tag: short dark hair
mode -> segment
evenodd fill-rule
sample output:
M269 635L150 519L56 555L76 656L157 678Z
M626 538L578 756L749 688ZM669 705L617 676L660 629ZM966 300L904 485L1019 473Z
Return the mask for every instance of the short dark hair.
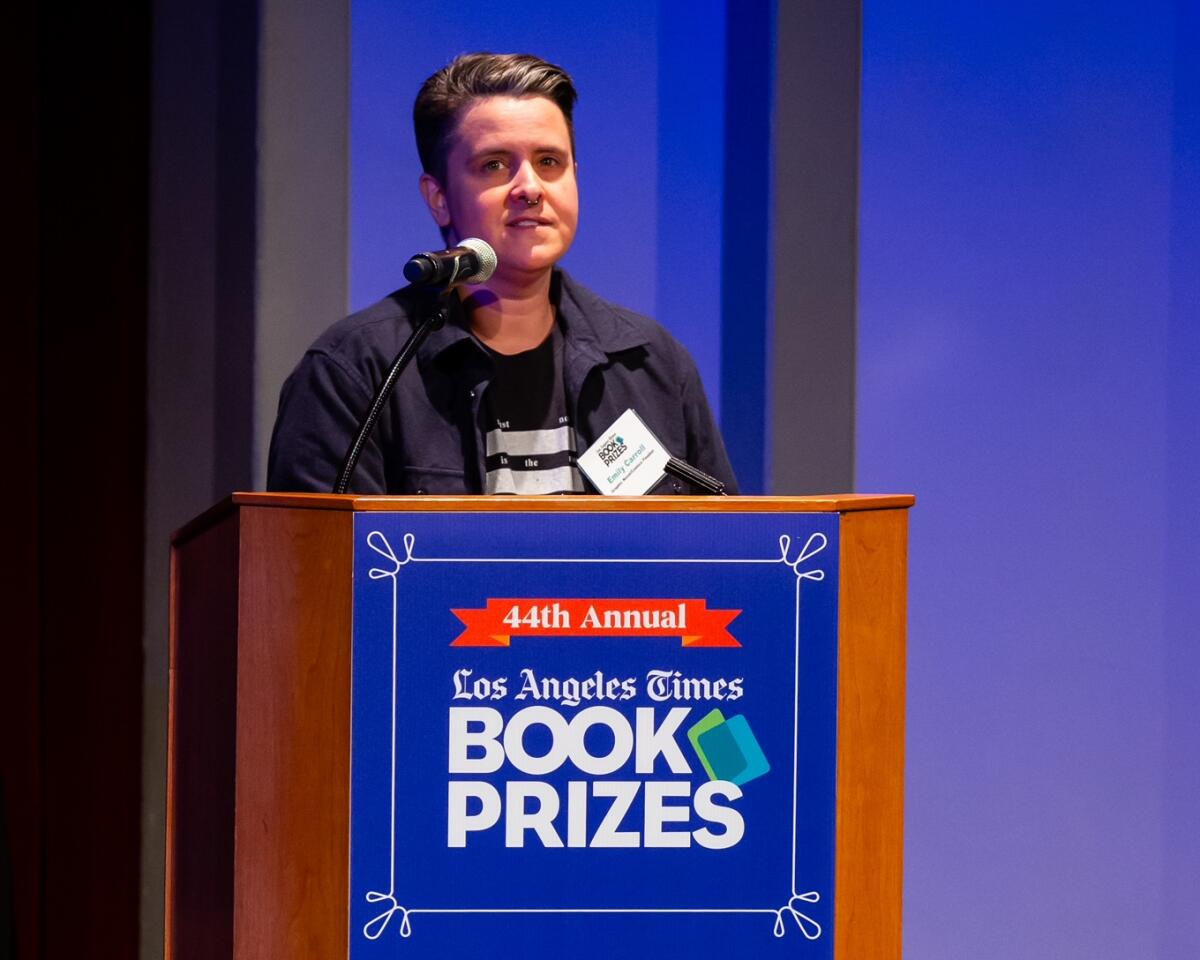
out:
M414 102L413 119L418 152L424 170L444 185L449 142L461 111L477 99L493 96L544 97L556 104L563 113L574 153L573 110L577 95L572 79L563 68L530 54L496 54L481 52L460 55L424 82Z

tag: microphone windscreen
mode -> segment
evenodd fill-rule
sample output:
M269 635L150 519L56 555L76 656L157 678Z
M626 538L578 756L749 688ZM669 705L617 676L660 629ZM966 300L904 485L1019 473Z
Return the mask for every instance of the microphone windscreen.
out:
M492 247L486 242L478 238L468 238L460 241L460 246L465 247L473 252L478 260L479 268L472 274L461 278L460 282L471 284L483 283L493 275L497 265L497 257Z

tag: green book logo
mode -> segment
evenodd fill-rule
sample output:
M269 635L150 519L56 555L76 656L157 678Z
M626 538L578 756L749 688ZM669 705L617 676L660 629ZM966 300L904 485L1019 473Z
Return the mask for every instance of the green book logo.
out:
M714 709L690 728L687 735L710 780L724 780L740 785L764 775L770 770L770 766L744 715L737 715L727 720L719 709Z

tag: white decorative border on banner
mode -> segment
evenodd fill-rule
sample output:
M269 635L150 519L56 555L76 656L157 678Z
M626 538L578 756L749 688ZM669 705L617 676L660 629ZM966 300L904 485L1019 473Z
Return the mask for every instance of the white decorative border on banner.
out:
M792 538L785 533L779 537L780 556L764 559L662 558L429 558L414 555L415 536L410 532L403 535L404 556L398 557L382 531L373 530L365 538L370 549L390 562L391 570L373 566L369 571L370 580L390 579L392 587L391 622L392 667L391 678L390 806L389 891L367 891L365 902L384 905L383 911L365 924L361 933L371 941L382 936L394 914L401 913L400 937L411 936L411 916L418 914L760 914L775 915L774 936L783 937L786 931L784 916L790 913L804 938L816 941L822 934L821 924L801 911L799 904L820 902L819 891L796 892L796 856L799 700L800 596L801 580L821 581L826 576L823 569L806 567L807 562L827 547L829 538L819 531L810 535L794 560L789 560ZM419 908L400 906L395 897L396 715L398 591L398 572L409 563L438 563L661 564L782 564L792 570L795 578L794 644L795 648L792 800L792 832L791 895L783 906L776 908L494 908Z

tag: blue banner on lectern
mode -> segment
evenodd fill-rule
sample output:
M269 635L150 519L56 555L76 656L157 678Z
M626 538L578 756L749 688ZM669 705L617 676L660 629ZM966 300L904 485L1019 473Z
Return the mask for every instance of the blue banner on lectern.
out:
M351 821L350 956L356 960L405 957L832 957L838 517L825 514L418 513L358 513L355 523Z

